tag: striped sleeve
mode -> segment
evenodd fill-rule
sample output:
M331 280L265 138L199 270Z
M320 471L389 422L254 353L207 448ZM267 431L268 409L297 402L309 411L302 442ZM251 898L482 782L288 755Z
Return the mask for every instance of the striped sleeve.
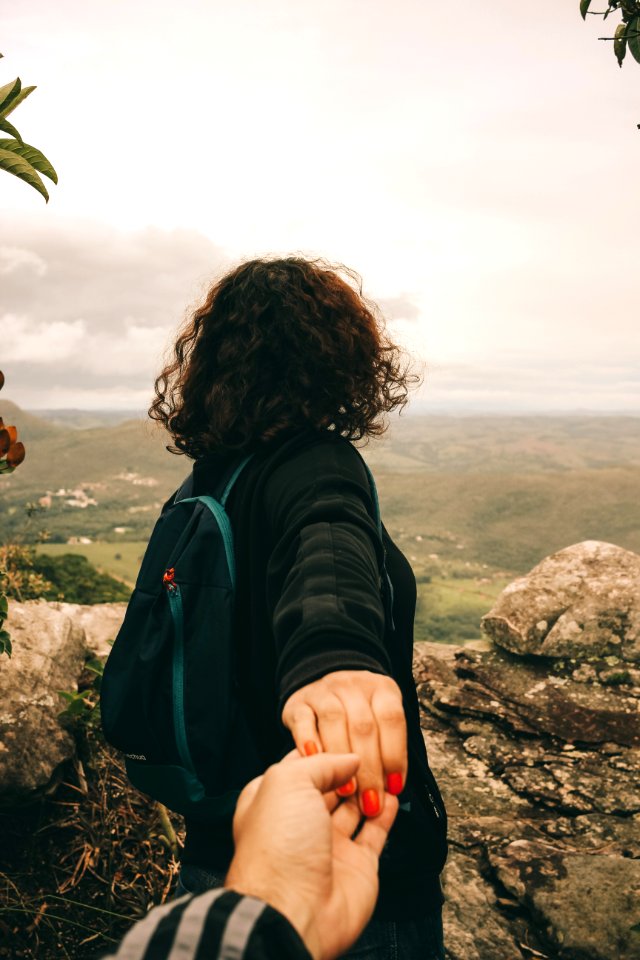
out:
M296 931L282 915L262 901L218 887L198 896L186 896L154 909L125 935L117 952L108 956L103 960L311 960L310 955Z

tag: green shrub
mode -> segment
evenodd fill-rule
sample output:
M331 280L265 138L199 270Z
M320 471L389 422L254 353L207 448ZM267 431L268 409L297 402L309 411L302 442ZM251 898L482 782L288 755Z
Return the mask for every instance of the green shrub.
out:
M34 557L33 565L35 571L52 584L51 590L42 595L47 599L63 599L70 603L89 604L129 600L130 588L109 575L100 572L83 556L75 554L65 554L58 557L42 554Z

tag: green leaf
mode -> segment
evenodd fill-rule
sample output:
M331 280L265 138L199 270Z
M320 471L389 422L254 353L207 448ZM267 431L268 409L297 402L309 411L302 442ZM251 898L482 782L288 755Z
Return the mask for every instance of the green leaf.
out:
M24 158L34 169L45 175L55 183L59 181L55 170L48 159L36 148L19 140L11 139L0 139L0 149L8 150L13 152Z
M36 89L36 86L31 86L20 89L22 90L8 102L0 106L0 117L6 117L27 97Z
M637 16L628 23L626 33L627 37L628 47L635 60L640 63L640 16Z
M18 131L8 120L0 118L0 131L8 134L16 139L21 142L23 141Z
M97 658L88 661L85 665L85 669L89 670L98 676L102 677L104 673L104 667L105 665L103 661Z
M8 601L6 595L0 595L0 618L4 619L8 611Z
M39 175L30 163L14 152L3 149L0 149L0 168L20 178L35 188L38 192L42 194L48 203L48 193Z
M591 2L591 0L580 0L580 12L584 21L586 18L587 12Z
M17 78L13 81L11 81L1 87L0 88L0 111L5 106L7 106L10 102L21 90L21 82L19 78Z
M58 714L59 719L73 719L84 714L88 706L82 701L74 701L63 711Z
M9 658L11 658L12 650L12 646L10 637L7 631L3 630L0 630L0 655L6 653Z
M621 67L625 56L627 43L625 37L627 25L621 22L616 29L614 36L614 52L620 67Z

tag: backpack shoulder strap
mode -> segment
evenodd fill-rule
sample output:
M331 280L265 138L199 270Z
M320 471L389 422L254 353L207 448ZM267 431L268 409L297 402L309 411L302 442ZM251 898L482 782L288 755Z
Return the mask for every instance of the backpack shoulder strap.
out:
M206 495L218 501L222 507L226 509L226 502L234 486L240 475L254 455L250 454L239 460L235 458L229 462L225 466L219 473L212 488L208 489ZM184 501L189 501L200 498L195 495L195 482L194 469L190 473L179 488L174 497L173 503Z
M231 474L227 479L221 495L219 499L222 507L226 509L226 502L235 484L245 467L252 458L252 454L246 456L236 465Z

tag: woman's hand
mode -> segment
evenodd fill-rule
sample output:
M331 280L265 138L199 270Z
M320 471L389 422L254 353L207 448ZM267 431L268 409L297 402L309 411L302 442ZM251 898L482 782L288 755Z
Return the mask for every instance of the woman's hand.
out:
M360 809L366 816L375 817L383 810L385 790L392 795L400 794L406 781L407 767L406 721L400 688L390 677L365 671L336 671L298 690L286 701L281 720L292 734L301 754L308 755L320 751L342 754L353 752L361 758L357 778L338 791L340 796L349 796L357 792Z

